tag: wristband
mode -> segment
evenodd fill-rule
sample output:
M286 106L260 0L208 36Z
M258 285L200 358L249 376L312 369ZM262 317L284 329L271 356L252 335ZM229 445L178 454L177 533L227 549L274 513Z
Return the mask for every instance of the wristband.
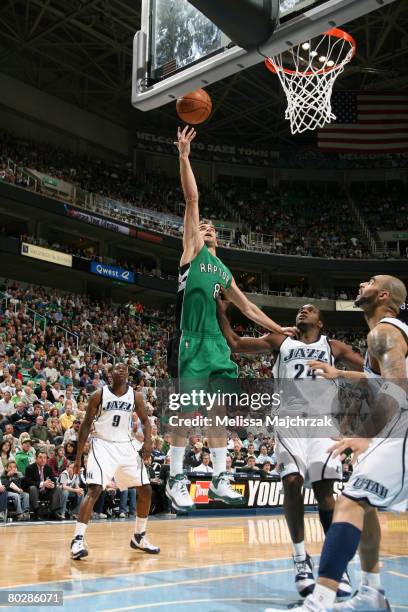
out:
M403 388L396 384L392 382L384 382L379 391L379 393L387 395L393 398L397 403L399 407L407 403L407 395Z

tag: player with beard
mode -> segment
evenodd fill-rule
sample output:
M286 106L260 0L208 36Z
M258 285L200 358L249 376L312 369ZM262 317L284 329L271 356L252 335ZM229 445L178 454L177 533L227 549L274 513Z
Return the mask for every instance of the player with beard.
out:
M256 306L250 302L237 286L230 271L216 255L217 239L215 227L211 221L200 219L198 189L189 159L191 144L197 133L187 126L178 130L176 146L179 152L181 181L186 204L184 217L183 252L180 263L178 292L176 306L176 334L171 338L168 349L168 365L171 376L178 381L180 394L189 394L192 398L195 391L218 392L220 387L231 390L237 377L237 367L230 357L230 351L218 325L216 300L221 289L246 317L265 328L280 334L290 334L294 331L282 328L268 317ZM213 467L213 477L208 492L210 499L220 500L225 503L238 505L243 503L243 497L233 489L226 468L227 431L220 428L207 431ZM182 472L187 430L180 425L172 431L170 475L166 487L166 493L176 510L184 512L195 508L188 492L186 478ZM183 408L185 412L195 412L203 407L192 404ZM223 406L215 406L212 412L213 416L223 410Z
M350 346L337 340L331 340L322 334L323 322L320 310L311 304L306 304L299 309L296 319L296 325L299 331L297 338L286 337L277 333L271 333L259 338L240 337L231 328L226 313L229 302L218 300L220 326L233 353L257 354L275 352L274 378L279 386L281 401L279 416L316 416L316 412L329 415L337 399L338 389L334 381L326 381L317 375L320 363L332 364L340 359L349 366L363 370L363 358ZM304 535L304 504L302 486L312 487L317 500L320 520L326 534L331 524L334 507L333 488L334 482L342 477L341 461L327 454L331 432L324 431L324 437L318 437L303 428L296 430L277 429L275 452L284 490L284 511L292 542L296 586L300 595L305 597L313 591L315 584L312 560L305 550ZM348 576L345 570L338 592L339 599L352 595ZM313 357L316 361L314 368L310 368L308 363Z
M365 611L385 612L391 608L381 587L379 568L379 556L381 533L377 508L405 509L408 496L408 482L406 476L406 467L408 459L408 403L407 399L408 383L408 325L397 319L401 305L406 301L407 291L403 282L393 276L379 275L361 284L355 304L362 309L370 331L367 337L368 347L364 371L365 382L376 392L369 418L362 424L361 437L345 438L329 448L336 456L352 451L357 464L352 475L336 504L333 522L325 540L320 560L318 582L312 595L307 598L303 606L292 609L298 612ZM339 581L347 565L355 555L358 547L362 571L359 589L349 601L334 604ZM328 379L343 377L354 380L363 380L360 372L342 372L327 364L319 365ZM313 367L317 365L315 361L311 361L308 366ZM267 612L277 612L270 608Z

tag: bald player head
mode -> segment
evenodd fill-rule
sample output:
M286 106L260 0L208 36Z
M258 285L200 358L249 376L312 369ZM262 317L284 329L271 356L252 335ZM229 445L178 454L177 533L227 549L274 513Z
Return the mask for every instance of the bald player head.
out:
M407 289L405 285L402 281L395 277L387 275L379 275L371 278L368 282L364 282L360 284L360 290L355 302L355 305L360 307L364 310L371 310L383 306L390 310L394 316L398 315L402 304L406 301L407 295Z

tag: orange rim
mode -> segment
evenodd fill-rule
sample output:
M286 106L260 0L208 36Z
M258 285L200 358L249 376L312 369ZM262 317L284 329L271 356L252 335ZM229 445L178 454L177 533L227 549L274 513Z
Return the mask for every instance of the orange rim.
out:
M276 75L278 71L290 75L296 74L300 76L308 76L316 74L324 74L336 70L340 64L337 64L328 68L323 68L318 71L313 71L309 70L304 72L300 72L287 68L281 67L283 69L277 70L273 64L271 58L267 58L265 61L266 68ZM353 58L356 52L357 46L355 39L347 32L337 28L333 28L323 33L323 36L330 36L335 38L342 39L350 43L352 50L352 54L348 62Z

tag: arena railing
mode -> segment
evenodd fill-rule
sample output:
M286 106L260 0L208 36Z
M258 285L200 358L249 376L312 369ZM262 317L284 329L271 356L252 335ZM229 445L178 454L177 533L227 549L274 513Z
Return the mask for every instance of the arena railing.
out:
M55 331L60 330L64 333L65 338L67 341L69 336L73 336L77 350L79 347L79 339L77 335L60 325L49 322L47 316L41 314L28 306L23 301L19 301L13 304L13 311L15 314L21 310L22 305L24 309L24 314L32 318L34 331L39 323L44 335L48 327ZM7 309L13 296L6 292L0 291L0 300L5 302L5 306Z
M8 169L12 171L14 175L18 178L23 178L27 183L27 188L31 190L38 191L38 180L28 173L23 166L19 166L12 160L9 157L7 160L7 165Z
M113 364L115 364L118 359L119 361L119 357L115 356L98 346L98 345L91 343L88 347L88 352L89 354L96 353L100 353L107 356L109 360L111 359Z
M362 233L363 233L367 241L369 242L372 252L378 255L383 254L385 249L384 243L378 238L378 244L375 239L371 230L370 230L361 213L356 202L351 195L349 190L346 186L345 189L348 199L350 205L360 225Z
M70 335L74 340L76 345L77 351L79 347L79 337L75 334L66 328L53 322L50 322L47 316L42 315L38 313L33 309L25 305L25 313L30 313L33 318L34 324L34 330L35 328L35 324L36 318L42 319L44 323L44 328L43 332L45 333L47 328L56 331L60 329L63 333L67 342Z

